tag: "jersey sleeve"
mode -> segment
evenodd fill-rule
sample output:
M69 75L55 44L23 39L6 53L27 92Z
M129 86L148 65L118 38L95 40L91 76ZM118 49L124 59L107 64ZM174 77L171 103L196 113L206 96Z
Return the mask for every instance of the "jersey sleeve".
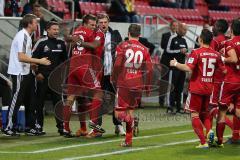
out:
M226 70L226 68L222 60L221 59L220 55L217 59L217 66L215 67L219 68L222 72L225 70Z
M213 50L218 51L218 42L214 39L213 39L210 44L210 46Z
M23 34L19 35L20 36L16 37L17 39L17 50L18 54L19 52L24 53L26 53L27 45L27 39L28 39L26 34L21 35Z
M227 51L231 51L229 50L234 49L234 45L231 41L227 41L225 44L225 50L227 54L229 52Z
M104 39L104 34L100 32L97 32L94 40L99 41L105 40Z
M194 69L198 62L198 56L196 52L194 51L192 51L188 58L186 65L190 67L192 71Z
M146 85L151 85L152 81L153 71L153 65L151 59L150 54L147 50L145 54L146 54L146 65L145 63L146 69Z
M122 70L123 70L123 66L122 64L124 61L124 55L123 51L124 52L122 48L121 49L121 45L118 45L116 49L115 57L115 61L113 69L112 77L112 81L117 82L118 77Z

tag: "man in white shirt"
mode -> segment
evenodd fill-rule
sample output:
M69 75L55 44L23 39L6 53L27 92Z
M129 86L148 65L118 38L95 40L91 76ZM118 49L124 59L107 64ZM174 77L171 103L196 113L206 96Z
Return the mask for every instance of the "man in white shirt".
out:
M102 88L109 93L109 92L112 93L111 96L111 101L114 102L115 94L114 88L113 87L110 81L111 73L112 75L112 70L114 62L115 54L116 50L116 46L122 41L122 38L118 30L112 30L109 26L109 19L108 15L104 14L100 14L99 16L98 14L98 23L99 27L105 34L105 46L103 52L103 59L104 75L102 81ZM124 135L126 134L120 121L116 119L115 115L113 113L113 123L115 126L115 133L120 135ZM106 107L108 106L103 106ZM100 124L101 126L101 121Z
M35 58L31 58L32 54L32 40L30 35L36 30L38 22L37 23L37 19L36 15L28 14L23 17L23 18L21 22L23 26L23 29L18 32L13 39L10 51L10 54L8 70L8 74L10 74L12 78L13 87L12 92L12 96L11 106L9 107L8 118L8 123L6 128L3 133L7 136L19 136L19 134L14 131L14 126L16 126L17 117L17 113L20 107L24 105L24 100L29 97L25 96L31 86L29 86L29 82L30 64L36 64L49 65L52 63L46 58L37 59Z

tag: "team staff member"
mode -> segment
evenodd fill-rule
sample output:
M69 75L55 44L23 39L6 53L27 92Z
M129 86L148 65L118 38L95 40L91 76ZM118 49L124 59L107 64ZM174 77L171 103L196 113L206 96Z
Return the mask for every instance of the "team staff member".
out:
M46 27L47 33L47 37L43 38L38 41L34 47L33 52L33 57L41 58L43 57L47 57L51 61L51 65L47 66L39 65L37 70L36 73L37 87L36 92L37 99L36 108L37 117L36 119L38 124L37 127L39 129L39 133L40 133L44 134L43 130L44 118L43 111L44 103L47 93L50 92L52 99L53 104L54 106L61 100L61 96L48 88L48 77L51 72L60 64L67 60L67 55L66 46L64 41L60 39L58 39L59 31L59 25L58 23L54 21L49 21ZM57 125L55 126L58 128L58 132L62 135L63 129L63 122L55 117ZM31 122L35 122L34 120Z
M185 59L188 47L187 44L186 39L183 37L185 36L187 31L187 27L185 24L181 23L180 23L178 27L177 33L176 35L172 35L169 40L167 46L167 53L169 53L171 57L177 59L177 61L181 63L185 63ZM177 108L176 113L180 113L181 109L182 94L185 80L185 72L172 68L172 75L171 72L169 77L170 77L169 81L174 85L174 89L170 94L170 100L169 98L170 104L169 108L172 112L174 105Z
M103 51L103 61L104 75L102 79L102 89L104 90L113 93L110 95L115 95L115 92L111 82L110 83L110 79L112 72L112 68L114 63L114 59L116 50L116 46L121 42L122 42L122 38L118 30L112 30L114 29L110 28L109 23L110 20L107 14L102 14L98 16L98 23L99 27L105 34L105 47ZM115 133L117 134L124 135L126 134L123 127L121 122L120 121L116 119L115 115L113 112L113 117L112 119L115 126ZM114 101L115 96L111 96L111 101ZM103 106L106 107L108 106Z
M171 54L168 53L166 49L167 49L167 46L169 39L172 35L176 35L177 33L176 34L178 27L178 22L176 21L171 21L169 28L170 31L166 33L163 34L161 40L161 48L164 50L160 61L161 64L167 66L169 69L169 63L171 59L172 59ZM164 95L159 95L159 104L160 106L164 106L165 95L164 97ZM162 80L166 80L165 81L169 82L169 76L170 72L166 73L168 74L162 76ZM168 106L169 104L168 99L166 103ZM165 96L168 97L166 99L170 98L169 97L169 95ZM164 88L163 87L162 88L160 84L160 89ZM161 92L161 91L162 90L158 91Z
M30 64L31 63L46 65L50 65L52 63L46 58L37 59L35 58L31 58L32 52L32 40L30 36L36 29L37 27L37 17L31 14L28 14L23 17L22 22L23 29L18 32L15 36L12 43L10 51L9 65L8 68L8 74L10 74L12 78L13 87L12 91L12 95L11 106L9 107L8 118L8 124L5 130L4 131L4 135L9 136L19 136L19 134L14 131L14 126L18 125L17 124L17 114L19 109L21 105L24 105L24 99L25 101L28 97L26 96L31 86L29 86L29 82Z

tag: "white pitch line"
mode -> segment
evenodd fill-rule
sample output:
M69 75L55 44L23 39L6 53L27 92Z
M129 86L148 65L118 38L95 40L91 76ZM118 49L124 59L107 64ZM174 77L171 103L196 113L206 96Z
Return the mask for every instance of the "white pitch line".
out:
M53 151L57 151L67 149L79 147L89 146L96 145L104 144L109 143L121 141L121 139L118 139L114 140L110 140L98 142L89 143L73 145L66 146L60 147L51 148L47 149L32 151L24 151L16 152L12 151L14 152L8 151L0 151L0 153L5 154L31 154L44 153ZM176 135L186 133L193 132L193 130L187 130L183 131L173 132L161 134L150 135L148 136L135 137L132 139L146 139L156 137L166 136L171 135Z
M83 159L94 158L106 156L120 154L124 153L140 151L153 149L158 148L160 148L170 146L182 144L191 143L199 141L199 139L190 139L192 140L181 141L168 143L154 146L142 147L137 148L133 148L122 150L115 151L113 152L109 152L98 154L91 155L85 156L80 156L78 157L66 158L60 160L76 160ZM229 137L231 135L225 135L227 136L223 136L225 137Z
M165 147L166 146L171 146L180 144L196 142L200 140L198 139L193 139L191 140L175 142L168 143L154 146L142 147L137 148L133 148L122 150L112 152L108 152L104 153L91 155L87 156L83 156L68 158L60 159L63 160L76 160L83 159L94 158L106 156L111 155L126 153L130 152L134 152L139 151L152 149Z

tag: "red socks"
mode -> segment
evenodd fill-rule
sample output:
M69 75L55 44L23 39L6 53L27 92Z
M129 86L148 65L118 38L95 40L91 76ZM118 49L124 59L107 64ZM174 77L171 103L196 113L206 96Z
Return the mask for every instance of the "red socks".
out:
M201 144L205 144L206 142L203 130L203 125L199 117L192 117L192 126L195 132L199 138L201 143Z
M69 123L71 115L71 107L69 105L65 105L63 108L63 114L64 128L66 131L70 132L70 128Z
M239 139L239 135L240 125L240 120L235 114L233 117L233 126L232 139L236 141Z
M212 122L210 116L211 115L207 112L202 112L204 113L200 113L200 116L199 114L201 121L202 121L204 126L206 130L206 136L208 133L212 128Z
M221 144L223 143L223 136L225 128L225 122L219 122L218 124L217 122L216 130L218 139L218 143Z
M131 118L131 120L127 122L126 123L126 135L125 142L128 144L132 144L133 130L133 118Z

